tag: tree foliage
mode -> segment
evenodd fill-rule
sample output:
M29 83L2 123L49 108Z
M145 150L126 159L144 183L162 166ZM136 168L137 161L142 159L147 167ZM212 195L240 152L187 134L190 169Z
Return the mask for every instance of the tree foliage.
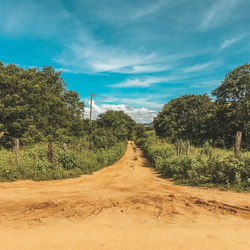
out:
M176 139L188 140L194 144L198 145L202 145L209 137L208 133L209 129L210 120L213 116L213 104L210 98L206 95L185 95L178 98L172 100L163 107L163 109L154 120L153 124L156 130L156 133L161 137L166 137L170 138L173 143Z
M227 137L225 138L229 143L233 143L235 134L237 130L243 131L243 139L245 143L249 143L250 139L249 135L250 125L250 64L245 64L238 67L233 70L226 75L225 79L219 87L213 91L212 90L212 95L216 96L216 101L218 108L217 122L227 131Z
M19 67L13 64L5 65L0 62L0 130L5 132L5 140L9 142L11 138L20 138L23 142L28 141L39 141L44 138L54 140L62 133L66 136L67 134L78 135L73 132L72 127L79 126L83 122L84 102L80 101L78 93L65 89L66 85L61 76L61 72L57 72L52 67L46 66L40 70L39 68L25 69Z
M116 111L110 110L105 113L101 114L100 114L97 120L97 123L100 127L112 130L112 134L117 137L119 141L125 140L132 139L134 135L134 131L136 124L134 120L123 111Z
M215 146L228 147L228 148L234 146L236 131L243 131L243 146L247 148L250 146L250 138L249 134L250 124L250 96L249 92L250 86L250 64L244 64L244 65L237 67L226 75L225 79L219 87L212 92L212 96L216 96L216 99L214 103L207 95L186 95L173 99L163 107L163 109L154 120L153 123L157 133L160 137L169 138L172 142L178 139L188 140L197 145L202 145L206 140L210 140Z

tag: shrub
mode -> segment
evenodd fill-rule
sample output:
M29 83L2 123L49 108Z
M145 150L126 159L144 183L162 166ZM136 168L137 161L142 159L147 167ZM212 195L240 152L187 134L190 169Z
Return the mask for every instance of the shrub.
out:
M195 185L213 184L214 185L240 188L247 191L250 187L250 153L242 153L239 158L235 158L226 151L213 149L207 141L203 147L203 153L201 156L196 149L194 150L195 154L191 155L184 155L177 157L175 153L175 149L174 145L170 145L156 137L153 133L146 133L143 138L137 140L138 145L140 146L152 164L161 175L178 180L184 183Z
M88 174L101 168L112 164L119 159L125 152L127 144L126 142L120 142L106 149L91 150L86 147L81 153L77 153L69 149L66 152L61 149L59 145L55 144L54 149L54 156L55 160L53 164L47 161L47 154L48 148L46 143L42 143L36 144L32 147L26 147L21 150L21 161L17 164L15 161L15 156L14 152L6 149L0 149L0 181L14 181L20 179L30 179L38 181L41 180L47 180L67 178L71 178L79 176L82 174Z

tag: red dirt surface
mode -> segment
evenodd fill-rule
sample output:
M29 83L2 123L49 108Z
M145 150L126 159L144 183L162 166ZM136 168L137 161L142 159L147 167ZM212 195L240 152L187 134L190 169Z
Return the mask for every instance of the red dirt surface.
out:
M139 149L133 142L129 142L128 148L124 156L116 163L91 175L87 175L73 179L44 182L20 181L9 183L0 183L0 250L13 249L149 249L250 249L250 194L204 188L176 186L170 180L164 179L157 175Z

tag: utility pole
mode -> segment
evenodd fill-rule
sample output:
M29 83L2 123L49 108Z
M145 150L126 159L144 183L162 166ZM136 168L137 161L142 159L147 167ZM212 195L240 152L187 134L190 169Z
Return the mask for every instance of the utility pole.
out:
M90 121L92 121L92 108L93 100L93 96L95 96L95 94L93 93L89 93L91 94L91 98L90 109Z

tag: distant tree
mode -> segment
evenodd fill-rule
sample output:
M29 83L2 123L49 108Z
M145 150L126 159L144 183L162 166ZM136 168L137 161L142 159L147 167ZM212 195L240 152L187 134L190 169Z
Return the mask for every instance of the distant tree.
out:
M165 138L169 138L173 142L178 139L187 140L196 145L202 145L204 141L210 138L210 130L208 126L213 118L214 112L214 105L209 97L205 94L203 95L185 95L178 98L173 99L168 103L164 105L163 109L154 120L153 123L155 129L158 136Z
M237 130L241 130L243 133L243 139L246 144L250 144L250 139L249 135L250 127L250 64L245 64L236 68L227 74L225 79L219 87L213 91L211 95L216 96L216 103L219 108L217 114L217 120L223 130L225 130L221 132L227 133L226 138L228 145L233 145L235 136Z
M145 134L146 129L145 126L144 126L140 124L136 124L135 131L135 138L138 138L136 139L143 137Z
M116 136L120 141L123 140L132 139L134 135L135 131L135 128L136 124L134 120L124 112L122 111L114 111L110 110L105 113L101 114L100 114L97 120L97 124L101 127L112 130L114 136Z

